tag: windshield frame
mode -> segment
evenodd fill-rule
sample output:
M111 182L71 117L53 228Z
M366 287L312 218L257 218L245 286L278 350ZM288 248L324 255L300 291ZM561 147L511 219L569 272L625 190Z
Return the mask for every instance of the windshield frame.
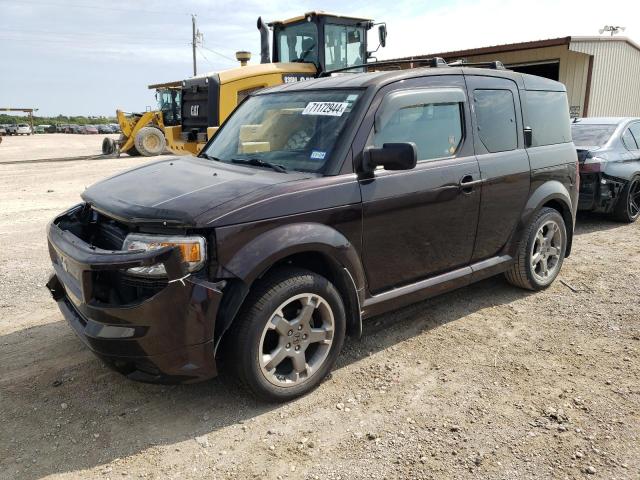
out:
M251 94L244 99L225 120L216 132L208 141L197 156L205 158L208 150L218 134L224 130L243 104L251 98L260 96L307 92L353 91L359 93L359 97L354 107L350 113L350 117L335 141L335 147L329 159L322 168L315 172L305 172L297 170L290 170L291 172L302 173L315 176L330 176L354 172L354 166L352 161L347 161L347 155L350 151L354 137L362 122L375 92L372 87L342 87L281 90L278 86L275 91L262 91ZM228 162L224 162L225 165L239 165ZM274 170L261 169L268 173Z

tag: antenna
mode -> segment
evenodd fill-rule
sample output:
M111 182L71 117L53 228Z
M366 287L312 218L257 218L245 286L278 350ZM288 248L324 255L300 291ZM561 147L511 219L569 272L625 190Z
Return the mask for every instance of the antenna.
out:
M603 28L599 29L599 33L602 34L606 32L610 32L611 36L613 36L617 34L626 30L626 27L621 26L605 25Z

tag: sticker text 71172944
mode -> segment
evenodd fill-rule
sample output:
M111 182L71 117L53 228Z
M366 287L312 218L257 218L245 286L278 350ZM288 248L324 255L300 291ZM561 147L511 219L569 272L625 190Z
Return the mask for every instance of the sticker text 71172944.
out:
M342 116L345 111L350 104L347 102L309 102L301 114L306 115L314 115L337 116Z

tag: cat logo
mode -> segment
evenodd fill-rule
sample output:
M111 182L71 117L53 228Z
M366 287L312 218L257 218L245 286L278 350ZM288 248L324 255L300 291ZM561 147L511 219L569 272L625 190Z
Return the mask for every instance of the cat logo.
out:
M190 109L191 116L198 116L199 114L199 105L192 105Z

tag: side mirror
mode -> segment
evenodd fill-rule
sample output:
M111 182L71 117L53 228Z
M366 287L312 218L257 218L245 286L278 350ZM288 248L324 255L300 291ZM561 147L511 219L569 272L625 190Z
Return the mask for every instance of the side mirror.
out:
M524 130L524 140L525 148L529 148L532 146L533 140L533 135L532 128L530 127L525 127Z
M381 24L378 29L379 43L383 48L386 46L386 42L387 34L386 26L385 24Z
M363 153L363 167L364 171L371 172L378 166L382 166L385 170L406 170L413 169L417 163L417 151L415 143L411 142L403 142L401 143L385 143L382 148L377 148L372 146L366 147Z

